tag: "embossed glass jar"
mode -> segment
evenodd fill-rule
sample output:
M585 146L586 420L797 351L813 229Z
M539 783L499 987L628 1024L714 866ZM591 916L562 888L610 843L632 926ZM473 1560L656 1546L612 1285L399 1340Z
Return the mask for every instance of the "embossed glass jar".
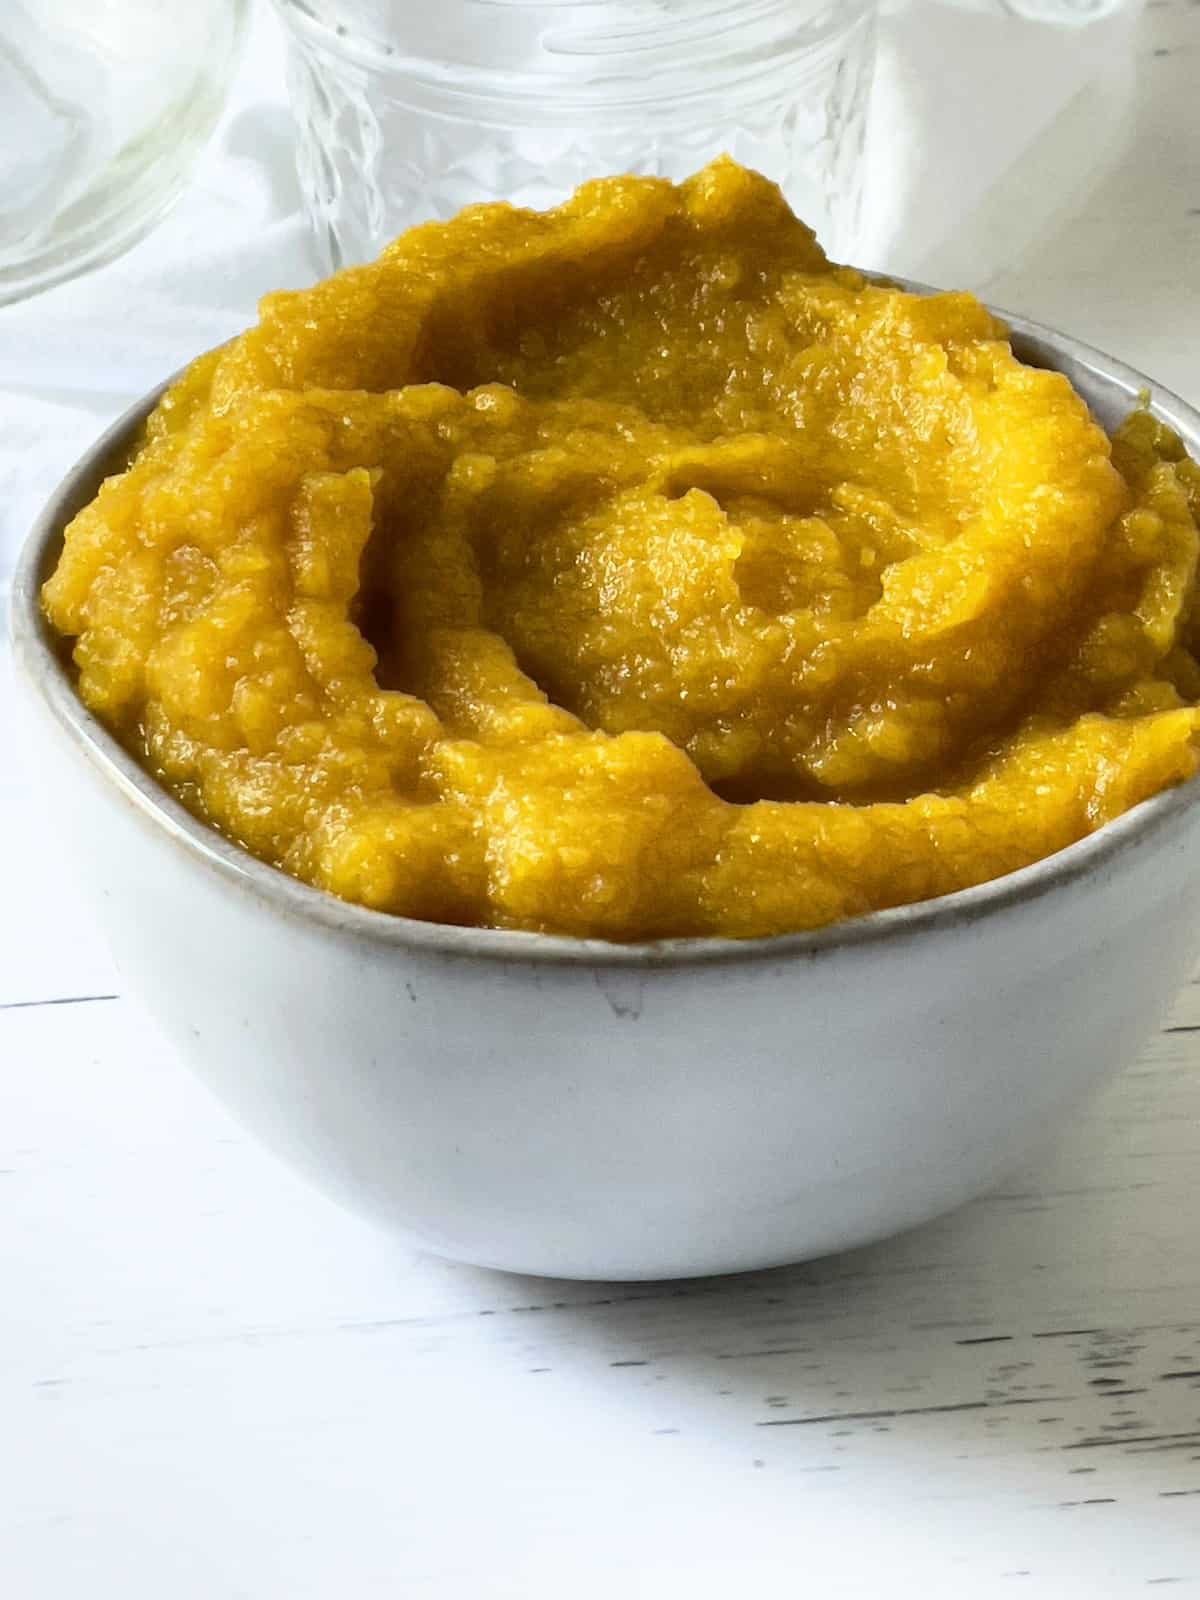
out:
M775 179L832 253L851 256L856 242L867 104L873 67L876 0L443 0L430 6L406 0L276 0L288 38L290 92L297 126L300 177L323 265L332 268L370 258L390 238L415 222L451 215L466 203L501 199L539 208L556 204L585 178L624 171L680 179L723 151Z

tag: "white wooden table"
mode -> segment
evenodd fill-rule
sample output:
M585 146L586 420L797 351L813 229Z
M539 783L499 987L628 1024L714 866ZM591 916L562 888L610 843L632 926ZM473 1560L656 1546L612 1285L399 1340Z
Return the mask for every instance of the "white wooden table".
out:
M0 663L0 834L7 842L0 958L0 1595L7 1600L225 1600L726 1595L1133 1596L1159 1586L1200 1593L1200 988L1189 986L1165 1029L1066 1136L986 1200L889 1244L792 1270L674 1286L575 1285L509 1278L422 1258L330 1207L253 1147L175 1062L121 988L69 881L45 868L35 779L11 760L6 663ZM1151 0L1138 43L1137 134L1109 177L1019 269L977 286L995 300L1068 328L1200 398L1200 6L1196 0Z

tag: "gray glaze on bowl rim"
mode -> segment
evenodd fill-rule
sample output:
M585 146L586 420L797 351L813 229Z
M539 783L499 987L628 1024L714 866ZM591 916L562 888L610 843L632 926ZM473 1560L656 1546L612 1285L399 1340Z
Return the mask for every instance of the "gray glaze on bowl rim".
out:
M147 773L79 700L64 662L62 647L40 611L39 588L59 555L65 526L95 495L104 476L122 466L134 435L167 387L170 378L121 415L65 477L29 532L14 577L9 615L15 657L55 720L77 748L139 813L194 858L287 916L370 942L455 958L505 963L661 968L818 958L837 951L959 926L1029 901L1077 880L1200 801L1200 774L1143 802L1078 842L1013 873L948 895L863 915L808 932L747 939L700 937L629 943L420 921L344 902L261 861L199 820ZM1063 372L1078 388L1101 382L1110 393L1110 414L1093 405L1093 413L1110 432L1121 414L1141 402L1182 437L1190 452L1200 457L1200 412L1118 360L1031 321L996 310L1011 332L1014 352L1029 364ZM868 274L920 293L936 292L925 284Z

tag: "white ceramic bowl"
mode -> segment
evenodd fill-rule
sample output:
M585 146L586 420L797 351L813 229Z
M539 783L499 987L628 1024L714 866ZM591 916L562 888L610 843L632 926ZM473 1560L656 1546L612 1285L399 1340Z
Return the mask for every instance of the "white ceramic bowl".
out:
M119 967L188 1063L249 1128L322 1187L437 1253L522 1272L622 1280L763 1268L862 1243L925 1220L983 1190L1068 1117L1087 1091L1132 1059L1200 952L1200 779L1162 794L1052 858L979 888L807 934L751 941L693 940L631 946L425 924L346 905L261 864L196 821L130 759L76 698L61 650L42 623L36 596L70 518L122 456L155 394L119 422L65 480L34 530L17 573L11 612L15 650L44 770L45 802L63 808L62 842L74 850L79 880L100 903ZM1152 407L1200 454L1200 415L1132 371L1071 341L1010 317L1018 354L1064 371L1109 428L1148 390Z

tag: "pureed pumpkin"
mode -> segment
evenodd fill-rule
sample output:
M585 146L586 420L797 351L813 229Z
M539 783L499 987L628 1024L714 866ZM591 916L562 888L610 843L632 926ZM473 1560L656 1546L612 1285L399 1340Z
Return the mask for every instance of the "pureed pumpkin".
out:
M675 935L757 936L803 929L979 883L1050 854L1195 769L1200 693L1196 583L1200 474L1169 430L1135 413L1110 442L1063 377L1020 364L1001 325L966 293L915 297L829 263L771 183L722 159L679 187L658 179L601 179L547 215L487 205L404 234L373 264L262 302L258 326L194 364L160 402L130 463L74 521L43 598L50 621L73 642L80 696L193 812L264 859L343 898L413 918L627 940Z

